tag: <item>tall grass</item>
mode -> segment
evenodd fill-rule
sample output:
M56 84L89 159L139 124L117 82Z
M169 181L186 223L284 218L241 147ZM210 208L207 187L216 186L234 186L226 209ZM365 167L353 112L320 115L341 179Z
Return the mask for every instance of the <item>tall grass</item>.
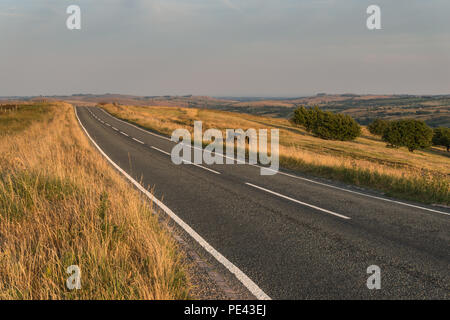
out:
M27 128L32 122L39 121L43 119L45 115L49 116L48 115L49 110L46 104L39 103L35 104L29 104L7 105L0 105L0 136L4 136L13 133L19 132Z
M92 147L80 129L70 104L59 104L54 106L46 105L31 106L25 112L37 112L35 119L20 131L14 130L0 138L0 299L184 299L189 297L190 286L183 258L172 238L154 215L152 205L142 201L138 192L130 187L104 160ZM68 275L65 270L71 265L78 265L81 270L81 289L72 291L65 286ZM19 119L22 115L19 110L16 115Z
M450 204L450 158L444 154L427 151L409 152L405 149L387 149L385 143L363 129L363 136L355 141L330 141L317 138L298 127L293 127L286 119L277 119L219 111L189 108L161 107L147 107L104 105L104 109L116 116L144 127L165 134L170 135L175 129L184 128L193 133L193 120L203 120L203 129L214 128L224 130L228 128L236 129L240 128L271 129L276 128L280 130L280 164L283 168L373 189L383 192L390 196L427 203Z

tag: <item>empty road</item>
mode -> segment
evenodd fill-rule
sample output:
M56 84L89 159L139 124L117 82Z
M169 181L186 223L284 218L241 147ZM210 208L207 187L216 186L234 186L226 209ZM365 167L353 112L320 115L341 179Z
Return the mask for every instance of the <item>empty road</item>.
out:
M273 176L261 176L259 167L244 164L200 166L189 164L176 165L171 162L170 153L175 144L167 138L145 131L115 118L97 107L75 107L79 120L89 135L110 159L131 176L147 187L152 187L154 195L225 258L235 266L256 285L263 298L280 299L450 299L450 210L446 209L381 198L372 194L367 194L295 175L280 173ZM380 266L381 273L381 290L368 290L366 283L368 277L367 268L372 265Z

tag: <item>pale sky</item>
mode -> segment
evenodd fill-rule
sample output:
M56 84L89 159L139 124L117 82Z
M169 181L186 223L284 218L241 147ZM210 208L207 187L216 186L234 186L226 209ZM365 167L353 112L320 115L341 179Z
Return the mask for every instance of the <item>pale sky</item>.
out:
M184 94L226 96L299 96L321 92L334 93L396 93L429 94L450 93L450 0L176 0L0 0L0 96L27 95L46 95L84 93L117 93L143 95L180 95ZM369 31L366 27L366 8L372 4L380 5L382 12L382 30ZM66 28L66 8L72 4L80 5L82 14L82 29L71 31Z

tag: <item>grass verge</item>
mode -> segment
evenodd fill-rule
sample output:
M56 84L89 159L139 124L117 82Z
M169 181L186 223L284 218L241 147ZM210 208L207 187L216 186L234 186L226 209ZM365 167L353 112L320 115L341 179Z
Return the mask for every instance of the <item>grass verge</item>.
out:
M2 131L0 138L0 299L185 299L190 297L190 285L183 257L173 239L153 213L152 205L143 201L138 191L134 190L92 147L80 129L71 105L61 103L53 105L30 105L7 114L7 121L0 113L0 127ZM65 270L71 265L78 265L81 270L81 290L67 290L66 281L69 276Z

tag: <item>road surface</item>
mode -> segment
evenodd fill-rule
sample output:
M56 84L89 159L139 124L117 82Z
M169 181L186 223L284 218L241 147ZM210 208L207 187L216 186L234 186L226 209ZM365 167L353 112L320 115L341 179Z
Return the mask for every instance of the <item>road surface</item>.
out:
M154 195L225 258L241 271L264 294L273 299L450 299L450 210L389 199L332 184L288 174L261 177L260 168L244 164L200 166L189 164L176 165L171 162L170 153L174 145L169 139L141 129L115 118L99 108L91 107L76 107L82 125L101 150L117 165L143 185L152 187ZM381 289L369 290L366 283L369 276L366 269L372 265L380 266L381 274Z

